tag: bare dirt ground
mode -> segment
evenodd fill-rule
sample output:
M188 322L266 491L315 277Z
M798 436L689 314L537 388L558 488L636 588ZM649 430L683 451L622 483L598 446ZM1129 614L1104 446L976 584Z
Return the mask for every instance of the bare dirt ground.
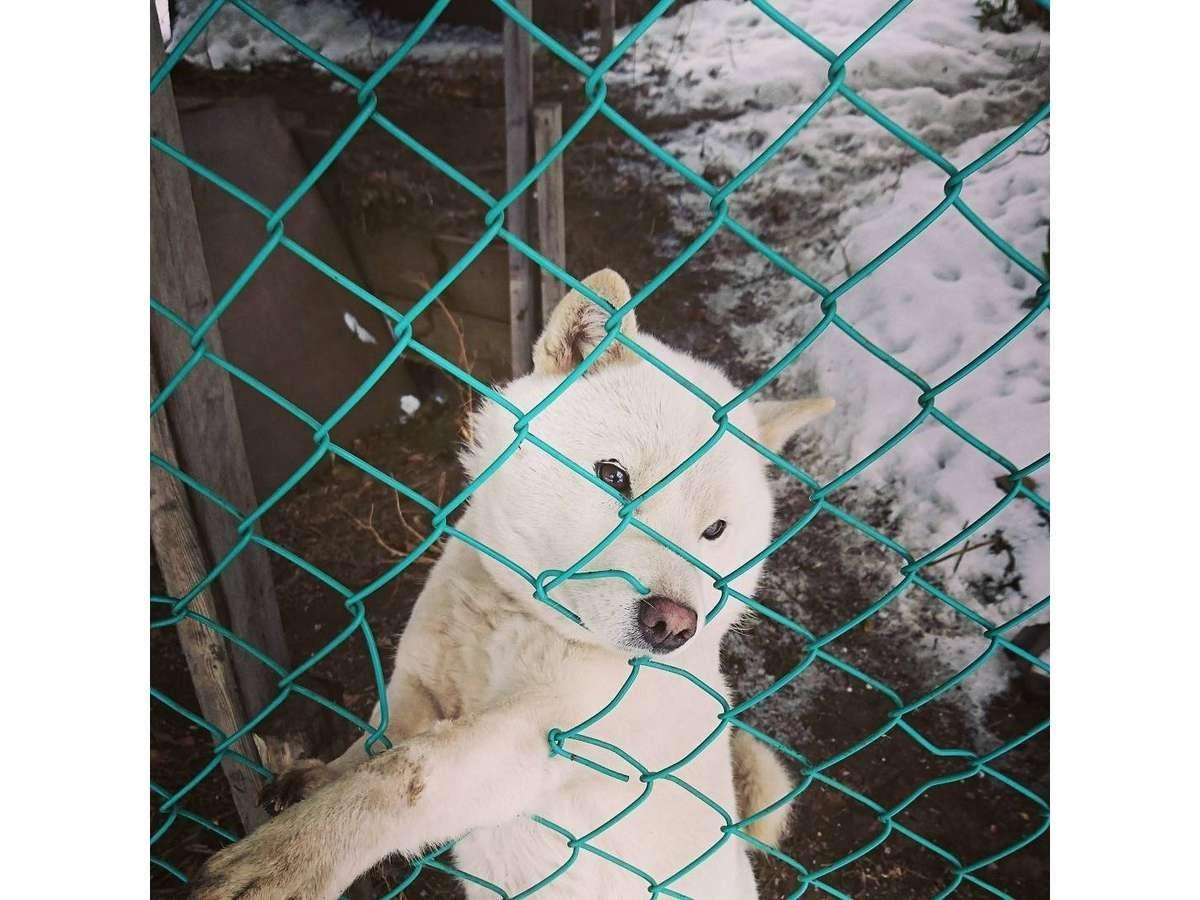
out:
M354 588L369 583L430 528L426 516L350 466L321 464L263 522L266 534ZM649 163L647 155L601 120L590 123L565 156L569 267L577 276L610 264L641 285L667 264L655 238L671 221L663 199L620 171ZM401 126L498 196L503 180L503 96L498 60L479 59L443 68L404 64L380 88L380 108ZM378 129L368 125L319 187L349 229L396 221L473 236L482 231L483 210L472 199ZM831 518L822 516L773 557L761 600L820 634L853 617L889 588L882 551ZM892 705L877 693L819 663L746 718L817 762L834 756L883 724ZM1038 807L992 779L982 776L934 788L897 819L968 861L986 857L1039 826ZM449 498L462 481L455 459L457 401L441 409L429 404L412 422L364 437L354 451L433 498ZM752 378L705 304L708 254L720 254L725 237L717 239L638 310L644 328L727 366L742 381ZM330 79L299 67L220 75L183 66L174 75L177 92L218 95L268 93L335 135L357 111L352 94L330 90ZM908 718L941 746L983 751L1011 739L1046 717L1049 703L1012 681L984 710L983 729L952 691ZM824 880L856 898L932 898L953 879L947 862L898 834ZM792 833L784 849L807 867L821 867L872 840L884 826L865 808L836 792L816 784L797 801ZM933 757L897 730L835 767L834 777L887 807L932 778L958 771L962 764ZM871 619L829 648L911 700L946 678L906 643L906 634ZM274 574L293 658L315 652L346 621L339 597L281 560L274 560ZM728 669L739 697L759 690L789 672L806 653L801 640L787 629L763 621L729 640ZM165 708L154 706L151 716L153 778L170 789L185 783L209 756L208 736ZM378 592L368 603L368 617L387 667L428 567L416 564ZM1048 897L1049 839L1047 835L978 874L1014 897ZM350 640L313 673L339 686L347 707L365 718L375 701L370 669L362 641ZM196 707L174 633L159 629L150 636L154 686L191 708ZM156 854L190 875L218 843L191 823L181 821L156 845ZM995 763L999 769L1047 796L1049 737L1044 734ZM577 78L539 54L537 68L538 99L560 99L570 122L585 104ZM219 769L188 796L187 808L236 830L236 820ZM762 897L782 898L796 889L795 872L780 862L758 861ZM412 898L458 897L462 892L449 878L424 876L404 894ZM186 896L174 879L152 866L153 896ZM786 493L779 522L791 522L803 512L803 500ZM395 869L376 874L376 896L396 881ZM850 497L847 502L886 505L887 497ZM679 122L639 122L650 134ZM753 288L747 288L745 316L755 317ZM634 118L634 106L617 95L616 106ZM955 896L988 896L965 884ZM151 801L152 829L161 822Z

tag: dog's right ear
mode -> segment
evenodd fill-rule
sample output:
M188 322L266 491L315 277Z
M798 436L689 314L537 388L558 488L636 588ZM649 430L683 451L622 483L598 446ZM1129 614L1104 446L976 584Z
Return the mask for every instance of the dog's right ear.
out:
M605 338L605 324L610 316L606 311L577 291L572 289L559 302L533 348L534 373L546 375L567 375ZM618 308L630 300L630 290L623 278L612 269L603 269L585 278L582 283ZM590 367L588 371L617 362L634 362L637 356L620 343L613 342ZM631 312L621 320L620 331L631 338L637 334L635 314Z

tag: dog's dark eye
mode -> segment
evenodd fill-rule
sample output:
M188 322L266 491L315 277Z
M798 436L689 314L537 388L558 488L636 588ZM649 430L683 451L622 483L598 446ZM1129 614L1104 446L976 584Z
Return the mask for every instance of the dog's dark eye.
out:
M718 519L709 526L702 534L703 538L709 540L715 540L720 537L726 527L726 522L722 519Z
M594 469L597 475L604 481L624 496L630 496L630 485L629 476L625 469L613 459L596 462Z

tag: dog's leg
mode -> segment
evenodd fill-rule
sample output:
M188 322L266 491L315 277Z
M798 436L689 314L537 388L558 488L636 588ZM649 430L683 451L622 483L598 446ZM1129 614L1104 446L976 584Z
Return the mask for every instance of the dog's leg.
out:
M766 808L789 793L794 787L792 779L775 753L748 733L735 728L731 740L734 784L739 818L743 819ZM768 846L778 847L787 830L791 806L790 802L751 823L745 831Z
M313 900L335 897L359 874L392 852L414 855L424 847L454 838L473 828L501 823L535 807L540 796L556 787L570 770L549 756L545 734L557 711L542 699L509 704L467 720L447 724L407 740L361 764L210 859L195 883L192 900L291 898Z
M328 763L315 759L300 759L263 787L259 803L272 815L277 815L285 809L300 802L369 758L365 748L367 735L362 735L338 758ZM390 719L387 736L392 743L397 743L427 730L442 718L441 710L431 692L413 676L397 671L389 683L387 690ZM379 708L377 704L368 721L378 721Z

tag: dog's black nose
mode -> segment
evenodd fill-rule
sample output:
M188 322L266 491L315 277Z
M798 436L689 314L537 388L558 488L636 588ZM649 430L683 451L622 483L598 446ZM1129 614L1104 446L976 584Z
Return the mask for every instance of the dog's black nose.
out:
M693 609L666 597L656 595L641 599L638 619L640 633L654 651L664 653L676 650L696 634L697 614Z

